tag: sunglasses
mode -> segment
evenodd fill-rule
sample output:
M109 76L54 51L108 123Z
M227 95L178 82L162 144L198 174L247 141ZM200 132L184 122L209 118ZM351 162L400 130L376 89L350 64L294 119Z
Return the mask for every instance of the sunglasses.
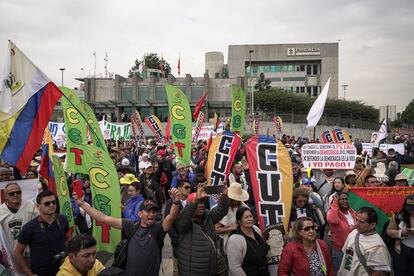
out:
M176 170L181 171L186 169L183 167L179 168Z
M18 191L8 193L9 196L14 196L23 194L22 193L22 191L20 190Z
M303 228L302 230L306 232L310 231L312 228L312 230L316 230L318 228L314 225L312 226L308 226Z
M184 186L182 187L186 190L190 190L191 188L191 186Z
M47 207L51 205L57 206L56 205L56 200L52 200L54 201L49 201L42 203L43 205Z

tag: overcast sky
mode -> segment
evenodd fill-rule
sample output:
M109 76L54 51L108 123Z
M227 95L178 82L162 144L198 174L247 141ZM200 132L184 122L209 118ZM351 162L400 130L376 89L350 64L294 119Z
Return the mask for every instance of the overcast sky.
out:
M146 51L162 54L172 67L172 73L177 76L178 53L181 52L181 72L201 77L204 71L204 53L210 51L222 51L227 61L228 44L259 44L313 42L339 42L339 84L348 84L347 99L360 100L372 105L396 105L399 112L414 98L414 0L397 1L373 0L369 1L313 0L292 1L268 0L261 1L233 0L169 0L147 1L69 0L1 0L0 5L0 65L4 58L8 39L12 39L26 55L57 84L61 83L60 67L65 67L64 77L65 86L74 87L80 84L74 78L82 76L81 67L84 75L93 74L94 63L93 52L97 53L97 73L104 74L104 57L107 50L109 58L108 70L125 77L135 58L141 58ZM343 91L341 86L339 95L343 98Z

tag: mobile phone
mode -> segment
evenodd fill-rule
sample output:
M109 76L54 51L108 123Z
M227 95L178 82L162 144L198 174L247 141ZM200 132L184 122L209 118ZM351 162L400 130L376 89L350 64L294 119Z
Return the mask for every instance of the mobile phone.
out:
M84 193L83 194L83 189L81 180L77 179L73 181L71 185L72 190L78 197L79 198L83 197Z
M218 194L222 193L222 185L215 185L211 186L206 186L205 188L205 192L208 194Z

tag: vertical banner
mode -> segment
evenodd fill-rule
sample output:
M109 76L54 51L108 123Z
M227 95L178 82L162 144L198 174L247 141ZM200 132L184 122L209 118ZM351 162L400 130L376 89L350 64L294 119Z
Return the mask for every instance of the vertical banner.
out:
M144 133L141 117L138 111L136 110L134 110L131 115L131 117L132 131L133 131L135 136L137 136L145 142L143 143L146 143L146 139Z
M54 175L55 179L57 196L59 204L59 212L67 218L69 226L69 231L72 237L76 236L74 218L72 209L67 181L63 168L63 166L59 158L55 155L52 155Z
M215 111L214 115L213 124L213 128L214 132L217 132L218 129L220 124L221 124L221 122L219 118L218 117L217 113Z
M290 156L281 141L276 142L274 138L262 135L257 135L250 138L245 144L254 197L256 204L260 227L262 231L268 226L282 222L286 231L288 226L293 194L292 183L293 183L292 170Z
M232 112L231 127L231 131L240 133L240 135L242 135L244 128L245 121L246 105L246 97L245 93L241 87L237 85L233 84L232 87Z
M155 138L160 142L162 142L164 136L162 130L162 125L160 121L156 115L149 115L145 120L146 123L150 129L154 134Z
M170 135L171 123L170 118L168 115L167 123L165 131L164 143L167 145L169 143L170 137L171 133Z
M281 134L283 133L282 129L283 131L283 122L281 117L279 116L274 116L273 120L277 131L280 135Z
M241 143L241 139L239 135L235 133L229 131L225 131L221 134L218 134L212 141L208 155L208 159L206 166L206 171L207 185L220 185L227 175L229 174L231 166L233 162L238 149Z
M336 128L332 130L332 134L335 141L335 143L343 143L352 144L352 142L349 135L347 131L341 128Z
M192 122L192 116L190 106L188 100L186 96L181 90L176 87L172 85L167 85L165 86L168 102L169 114L171 122L172 134L172 138L174 145L175 151L178 161L186 165L190 165L191 160Z
M253 134L256 135L261 134L259 133L260 131L260 119L258 118L254 120L253 121L252 126L253 130Z
M322 138L323 143L335 143L335 141L331 132L332 131L326 130L328 131L324 131L321 136Z
M203 112L199 112L197 120L195 126L195 131L192 142L195 143L197 142L198 138L199 135L203 124L205 119L205 116Z
M83 154L79 148L80 145L87 143L86 126L85 120L80 113L79 110L81 102L77 96L68 88L62 87L59 89L64 93L66 97L62 97L61 100L63 108L63 112L66 134L66 145L67 149L66 162L66 171L73 173L80 173L87 174L87 168L81 165L79 161L81 153Z

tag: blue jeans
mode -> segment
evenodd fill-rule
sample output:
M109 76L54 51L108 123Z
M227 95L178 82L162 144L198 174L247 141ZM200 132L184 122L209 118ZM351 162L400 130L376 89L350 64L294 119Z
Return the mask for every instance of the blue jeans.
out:
M334 248L332 248L332 261L335 273L339 270L343 256L343 252L341 251L339 251Z

